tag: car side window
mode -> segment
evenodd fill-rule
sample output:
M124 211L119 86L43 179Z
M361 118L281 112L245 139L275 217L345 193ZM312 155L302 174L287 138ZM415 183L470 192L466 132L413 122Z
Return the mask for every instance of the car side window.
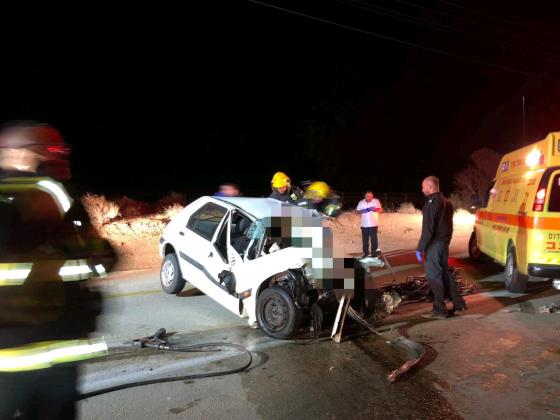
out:
M230 236L230 243L233 248L242 256L250 242L250 238L246 234L248 229L251 224L251 220L240 212L234 211L232 214L232 220Z
M548 211L553 212L560 212L560 174L556 174L554 177L550 187L550 195L548 207Z
M221 221L224 217L227 211L226 209L214 203L207 203L193 214L189 219L186 227L210 241L212 238Z

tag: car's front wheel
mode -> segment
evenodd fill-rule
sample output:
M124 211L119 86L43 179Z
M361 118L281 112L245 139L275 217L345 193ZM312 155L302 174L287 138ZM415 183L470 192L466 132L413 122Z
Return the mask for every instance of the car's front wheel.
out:
M273 286L262 291L257 298L256 309L256 313L257 321L261 329L269 336L278 339L287 339L293 336L298 332L302 322L303 314L302 309L296 306L288 290L280 286Z
M178 261L175 253L168 253L165 257L162 263L160 274L160 279L161 285L164 291L169 294L176 294L182 291L185 285L186 281L182 278Z

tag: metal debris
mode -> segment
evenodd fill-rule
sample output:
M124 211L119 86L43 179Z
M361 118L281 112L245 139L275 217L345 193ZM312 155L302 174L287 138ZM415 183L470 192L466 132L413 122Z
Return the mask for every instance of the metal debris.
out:
M432 301L432 293L427 280L425 276L408 276L404 283L397 284L393 284L382 289L387 292L395 292L404 300L423 300ZM449 274L450 278L455 280L458 286L459 291L461 295L473 294L478 292L476 286L470 285L458 275L460 268L449 267Z
M402 348L408 352L409 354L412 353L412 357L406 361L403 365L389 373L387 376L388 381L392 383L396 381L412 368L418 364L425 354L425 348L419 344L402 336L400 336L391 341L386 341L387 344L392 344ZM381 336L383 335L370 324L362 318L359 315L350 305L347 309L348 316L377 335Z
M539 312L542 313L560 313L560 301L558 301L552 303L548 305L543 305L539 307Z

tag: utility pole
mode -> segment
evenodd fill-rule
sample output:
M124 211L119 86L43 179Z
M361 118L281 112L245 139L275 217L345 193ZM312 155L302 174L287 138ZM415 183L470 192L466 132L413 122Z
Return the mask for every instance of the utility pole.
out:
M525 96L522 96L522 146L525 146Z

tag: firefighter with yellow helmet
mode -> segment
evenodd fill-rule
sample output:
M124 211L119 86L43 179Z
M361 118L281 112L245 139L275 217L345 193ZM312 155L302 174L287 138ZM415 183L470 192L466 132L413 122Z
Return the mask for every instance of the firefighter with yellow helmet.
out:
M306 189L303 198L296 203L298 205L309 209L313 209L329 217L336 217L342 211L342 205L341 198L332 190L328 184L322 181L314 181L309 184Z
M70 151L57 130L49 125L33 122L22 122L3 127L0 131L0 276L0 315L0 418L11 418L18 415L24 418L74 418L77 380L77 361L105 354L108 346L103 342L90 339L88 334L95 330L95 321L101 310L101 295L87 284L86 280L96 275L102 275L114 261L114 252L101 240L93 238L84 212L74 211L80 201L72 198L59 180L68 180L71 174L68 160Z
M303 191L298 187L291 184L291 180L285 173L281 172L276 172L273 176L271 183L272 191L268 198L273 198L283 202L295 203L303 197Z

